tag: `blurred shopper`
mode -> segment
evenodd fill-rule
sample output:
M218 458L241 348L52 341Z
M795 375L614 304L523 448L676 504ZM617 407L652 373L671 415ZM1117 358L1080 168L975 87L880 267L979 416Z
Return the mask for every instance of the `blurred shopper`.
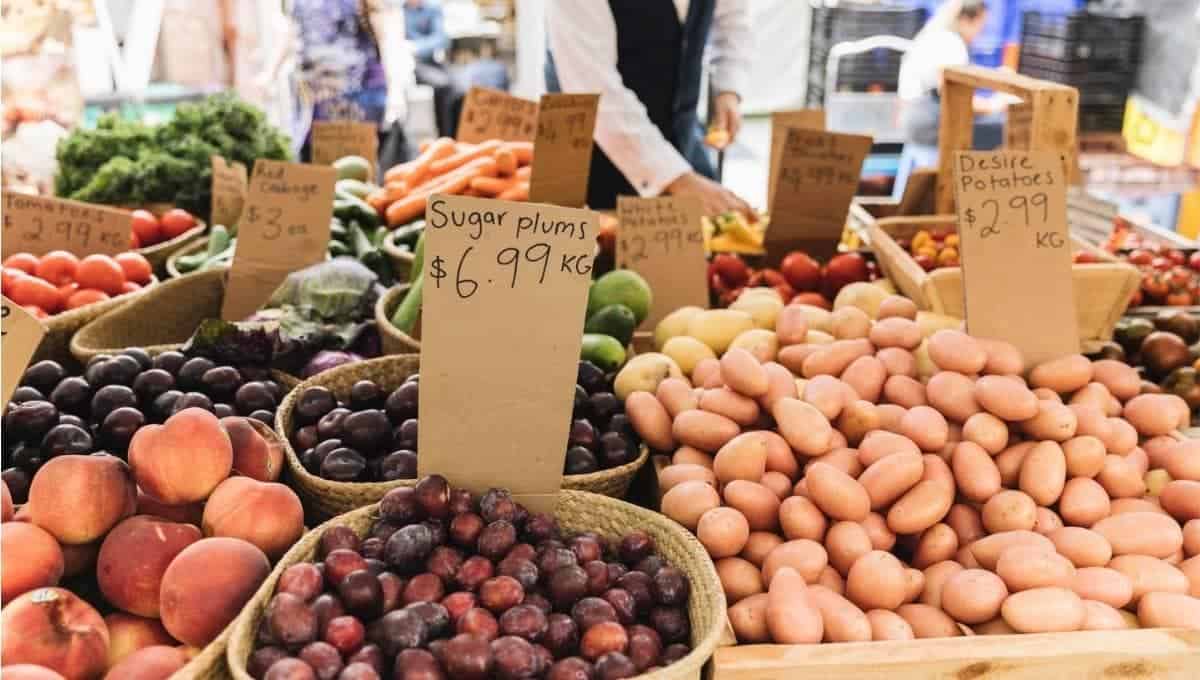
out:
M613 209L618 195L681 195L698 197L707 215L736 210L751 216L751 207L718 182L704 143L698 112L706 49L711 32L712 81L715 89L713 127L725 130L731 142L741 128L740 99L754 49L749 21L749 0L553 0L546 5L548 55L546 68L547 88L552 91L601 93L595 136L598 148L592 157L588 202L591 208Z
M964 66L970 63L969 46L983 30L987 17L987 8L982 0L948 0L936 12L917 35L901 63L898 85L899 95L904 106L903 112L906 138L892 195L899 200L913 169L938 166L938 142L940 118L942 71L948 66ZM976 113L995 113L1000 100L976 97L975 108Z
M455 89L452 76L446 66L446 53L450 46L450 40L444 29L444 17L442 7L434 0L404 0L405 35L412 46L416 62L415 67L416 82L433 87L436 124L440 135L451 135L454 126L451 110Z

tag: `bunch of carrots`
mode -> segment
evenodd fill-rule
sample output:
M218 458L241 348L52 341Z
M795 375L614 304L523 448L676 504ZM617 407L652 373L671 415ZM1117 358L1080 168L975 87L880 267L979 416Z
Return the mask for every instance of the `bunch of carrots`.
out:
M528 200L533 152L533 142L489 140L476 144L467 144L443 137L423 145L417 159L393 167L386 172L384 187L368 195L365 200L385 217L389 228L404 225L424 215L428 198L435 194L453 194L484 197L515 201Z

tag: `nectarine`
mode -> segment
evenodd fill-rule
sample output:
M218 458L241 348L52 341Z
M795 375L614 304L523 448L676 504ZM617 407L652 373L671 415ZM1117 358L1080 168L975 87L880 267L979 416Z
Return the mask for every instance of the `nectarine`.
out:
M50 669L44 667L31 664L15 664L6 666L0 667L0 676L7 680L65 680L62 675Z
M205 505L202 527L206 536L227 536L246 540L258 547L271 559L280 558L304 533L304 516L302 504L294 491L281 483L257 481L248 477L231 477L218 486Z
M163 576L160 594L161 619L168 632L179 641L192 646L202 647L212 641L239 613L270 572L270 564L265 554L251 543L235 538L217 537L202 539L184 549L171 563Z
M220 482L228 477L232 469L233 454L230 439L214 414L199 408L187 408L173 415L162 425L146 425L136 432L129 443L128 456L138 486L143 492L164 503L175 505L198 502L207 498Z
M99 539L134 509L135 489L129 467L121 459L108 455L62 455L48 460L35 475L31 484L28 501L32 522L46 530L63 544L83 544Z
M6 483L0 480L0 522L7 522L12 520L14 513L14 507L10 491Z
M266 437L258 432L250 419L237 416L230 416L221 419L221 423L230 437L233 451L233 472L261 481L272 482L278 479L282 469L284 455L282 445L274 436Z
M59 545L52 535L35 525L21 522L6 522L0 525L0 598L6 604L23 593L42 587L57 585L64 572L64 557Z
M33 664L46 667L72 680L98 678L106 671L109 642L108 630L99 613L76 595L62 588L40 588L21 595L0 610L0 655L6 664Z
M187 547L202 539L202 534L196 526L172 522L154 516L138 515L125 520L116 526L103 541L97 561L96 575L101 594L116 607L139 616L156 617L160 615L159 597L162 579L172 561Z
M165 680L186 665L189 659L184 651L175 647L160 645L154 645L136 651L111 668L105 676L104 680Z
M129 655L141 649L155 645L174 646L178 644L167 632L159 620L137 616L123 612L114 612L104 617L110 636L108 660L110 669Z
M151 515L177 522L197 525L201 523L203 512L203 502L190 503L181 505L172 505L164 503L155 499L139 489L137 496L136 515Z

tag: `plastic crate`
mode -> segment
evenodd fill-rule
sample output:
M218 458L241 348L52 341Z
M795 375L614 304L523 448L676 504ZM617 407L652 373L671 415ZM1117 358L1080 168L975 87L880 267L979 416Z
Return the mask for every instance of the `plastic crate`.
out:
M1062 60L1049 58L1029 53L1022 49L1019 59L1018 71L1022 73L1032 73L1032 72L1061 74L1062 77L1074 77L1081 78L1090 74L1107 74L1131 80L1135 78L1137 70L1137 65L1106 60ZM1048 78L1056 82L1067 82L1057 78Z
M1080 132L1118 132L1122 130L1125 105L1123 101L1118 105L1092 106L1081 105L1079 111L1079 121L1078 128Z
M842 4L836 7L813 6L811 28L813 41L824 39L831 45L841 42L855 40L877 35L893 35L910 39L921 29L925 20L925 10L921 7Z
M1082 11L1069 14L1055 14L1032 11L1022 14L1022 37L1032 35L1063 39L1074 42L1115 40L1124 41L1132 41L1140 39L1144 23L1143 17L1136 15L1116 15Z
M1124 62L1135 64L1140 61L1141 47L1141 40L1094 40L1076 41L1044 36L1027 35L1022 37L1021 48L1023 53L1046 58L1068 61L1081 61L1094 60Z

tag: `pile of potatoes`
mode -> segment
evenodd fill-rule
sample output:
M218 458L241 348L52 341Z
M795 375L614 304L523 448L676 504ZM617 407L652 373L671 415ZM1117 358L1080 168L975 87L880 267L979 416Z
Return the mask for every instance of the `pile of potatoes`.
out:
M831 313L802 305L771 305L771 331L756 321L755 341L690 337L679 318L659 346L684 338L697 339L714 352L688 365L664 354L642 355L645 366L657 361L662 370L630 379L625 408L640 436L654 449L672 456L660 475L661 511L695 533L714 559L729 605L729 619L740 643L811 643L1147 627L1200 626L1200 441L1176 438L1191 416L1187 405L1175 395L1141 394L1138 374L1124 363L1072 354L1027 370L1019 350L1005 342L974 338L955 328L923 333L911 301L892 295L870 310L848 305Z

